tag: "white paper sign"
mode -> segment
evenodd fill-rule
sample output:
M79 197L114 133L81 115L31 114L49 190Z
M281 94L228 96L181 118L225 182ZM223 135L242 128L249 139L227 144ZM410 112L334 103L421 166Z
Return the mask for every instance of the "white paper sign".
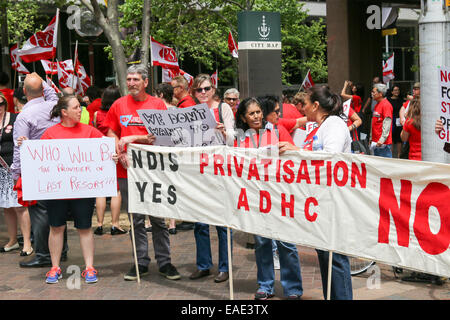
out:
M116 163L111 159L115 151L115 143L114 138L105 138L77 139L25 140L20 149L22 180L23 200L69 199L117 196Z
M450 125L450 68L446 67L440 67L439 70L439 84L440 120L443 122L444 128L439 134L439 138L445 142L450 142L450 129L449 131Z
M181 146L185 147L198 146L203 146L223 144L223 140L222 136L217 134L216 128L217 124L210 110L206 104L201 104L190 107L178 109L174 108L166 110L160 110L142 109L137 111L148 132L155 135L156 139L153 145L166 146Z

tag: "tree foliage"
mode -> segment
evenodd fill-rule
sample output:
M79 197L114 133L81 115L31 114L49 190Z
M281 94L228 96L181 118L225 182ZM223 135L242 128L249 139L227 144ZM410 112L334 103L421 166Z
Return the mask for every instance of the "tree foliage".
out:
M228 50L227 41L227 33L231 30L236 40L237 28L237 13L243 10L274 11L280 12L281 16L282 48L282 79L284 84L296 83L301 82L309 68L315 81L326 81L327 73L325 50L326 50L325 27L321 20L308 20L308 15L303 9L303 5L295 0L157 0L153 0L150 33L156 40L175 49L182 68L187 59L203 64L203 70L213 71L218 67L220 75L221 82L231 83L237 76L237 68ZM118 8L121 13L120 28L126 28L129 32L122 42L127 56L131 56L135 49L140 47L141 39L142 0L128 0Z

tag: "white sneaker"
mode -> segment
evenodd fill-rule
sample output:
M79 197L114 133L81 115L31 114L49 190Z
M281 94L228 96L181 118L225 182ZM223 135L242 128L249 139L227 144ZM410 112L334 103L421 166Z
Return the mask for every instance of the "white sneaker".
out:
M278 253L277 255L276 252L273 256L274 269L276 270L280 270L280 265Z

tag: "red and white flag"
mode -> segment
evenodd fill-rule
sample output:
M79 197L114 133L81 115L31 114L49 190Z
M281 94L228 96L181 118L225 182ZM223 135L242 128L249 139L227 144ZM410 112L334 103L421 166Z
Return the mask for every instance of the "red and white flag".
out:
M84 96L86 91L91 85L91 79L87 74L87 73L84 67L78 59L77 58L75 66L75 70L77 78L77 85L76 92L82 96Z
M74 69L72 60L68 59L57 64L58 76L59 84L61 88L68 88L66 87L76 88L77 80L77 78L74 73Z
M60 93L61 91L59 89L47 74L46 76L46 80L47 84L53 88L56 92L56 93Z
M57 68L58 62L53 62L49 60L41 60L42 65L46 74L50 74L53 75L58 73L58 66Z
M394 53L392 53L392 54L386 61L383 65L383 82L386 84L391 80L395 78L394 72Z
M216 89L218 86L218 71L216 70L211 76L212 84Z
M305 90L314 86L315 84L311 76L310 70L308 70L307 74L304 79L302 85L301 85Z
M234 58L238 58L238 46L233 37L231 31L230 31L228 35L228 47L231 54Z
M18 45L16 44L11 47L10 52L11 63L11 67L21 73L28 74L30 73L27 69L22 63L22 62L18 53Z
M59 18L59 9L57 9L56 15L51 21L49 25L42 31L35 33L32 37L28 39L23 47L19 50L18 54L24 62L28 63L39 60L44 59L52 59L56 56L57 37Z
M176 56L175 50L158 42L151 37L151 54L152 66L160 66L164 68L175 69L179 70L178 60Z
M194 77L181 69L177 70L165 68L162 68L162 82L171 82L174 77L181 75L188 81L189 87L192 85Z

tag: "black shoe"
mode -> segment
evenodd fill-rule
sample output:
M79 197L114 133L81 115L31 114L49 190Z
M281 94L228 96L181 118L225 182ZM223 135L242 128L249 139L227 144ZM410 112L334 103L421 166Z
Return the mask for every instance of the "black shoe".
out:
M46 259L39 257L35 257L34 259L27 261L23 261L19 262L19 266L23 268L34 268L47 267L51 267L52 265L51 261L50 259Z
M111 227L111 235L117 235L126 234L127 232L128 231L122 230L120 229L115 227Z
M257 291L259 292L256 292L255 296L255 300L268 300L270 298L274 297L274 294L268 294L268 293L261 291Z
M177 233L177 229L175 228L169 228L168 230L170 234L175 235Z
M181 277L176 268L170 263L168 263L159 269L159 273L165 277L170 280L177 280L181 278Z
M145 228L146 232L149 232L147 233L152 232L152 226L148 227Z
M103 228L100 226L95 229L94 234L99 235L103 235Z
M228 280L229 276L229 273L227 272L219 272L219 273L214 280L215 283L220 283L225 281Z
M136 268L134 264L129 271L124 277L124 280L131 281L136 281L137 279L137 277ZM141 277L148 274L148 267L138 265L139 275Z
M176 227L177 230L185 231L194 229L194 223L187 222L183 222L179 224Z
M198 270L198 269L193 273L191 274L189 278L192 280L195 280L210 275L210 271L209 269L205 270Z

